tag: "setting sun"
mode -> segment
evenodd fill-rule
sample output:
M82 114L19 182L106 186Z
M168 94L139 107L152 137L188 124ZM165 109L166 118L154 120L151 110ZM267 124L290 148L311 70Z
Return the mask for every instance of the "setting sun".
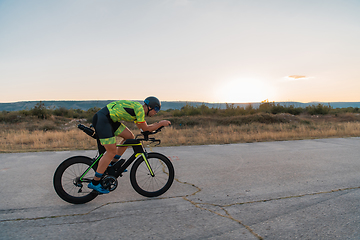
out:
M226 82L220 86L216 90L216 96L220 102L239 103L256 102L260 102L266 99L272 99L274 94L272 88L267 84L258 80L254 79L237 79L239 80L234 80Z

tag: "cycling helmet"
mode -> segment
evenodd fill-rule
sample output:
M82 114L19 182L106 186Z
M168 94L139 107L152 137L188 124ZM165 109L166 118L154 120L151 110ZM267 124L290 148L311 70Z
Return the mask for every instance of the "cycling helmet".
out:
M161 103L159 99L155 97L151 96L149 97L147 97L144 101L144 103L148 106L149 110L155 109L154 110L157 112L159 112L161 107Z

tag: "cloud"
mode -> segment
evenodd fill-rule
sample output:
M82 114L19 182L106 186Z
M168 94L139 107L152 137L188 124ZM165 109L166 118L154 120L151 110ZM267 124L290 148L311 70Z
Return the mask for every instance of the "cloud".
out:
M285 80L292 81L307 80L312 78L314 77L310 77L301 75L291 75L284 77Z

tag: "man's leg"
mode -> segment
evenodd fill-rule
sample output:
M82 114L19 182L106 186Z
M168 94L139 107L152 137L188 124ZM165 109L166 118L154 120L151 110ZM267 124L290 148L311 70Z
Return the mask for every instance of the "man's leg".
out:
M106 150L105 154L103 155L99 161L98 166L96 172L100 174L103 174L106 170L111 161L117 153L116 144L106 144L104 146ZM95 175L94 179L95 181L99 181L100 179L100 177L96 177Z
M97 169L94 178L88 185L89 188L94 190L100 193L105 194L109 193L110 191L102 187L101 183L100 185L100 180L103 174L107 168L109 164L116 154L116 144L106 144L104 146L106 150L105 154L103 155L99 161Z
M128 139L133 139L135 138L132 132L126 127L118 136L122 137L124 139L119 143L122 144ZM126 150L128 148L126 147L117 147L117 155L122 156Z

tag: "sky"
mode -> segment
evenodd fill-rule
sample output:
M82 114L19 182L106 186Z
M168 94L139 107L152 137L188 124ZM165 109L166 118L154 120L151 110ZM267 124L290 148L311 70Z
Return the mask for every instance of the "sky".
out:
M239 103L267 101L326 102L360 102L360 0L163 0L0 0L0 102L55 100L98 100L121 99L140 100L152 95L163 101L190 101Z

